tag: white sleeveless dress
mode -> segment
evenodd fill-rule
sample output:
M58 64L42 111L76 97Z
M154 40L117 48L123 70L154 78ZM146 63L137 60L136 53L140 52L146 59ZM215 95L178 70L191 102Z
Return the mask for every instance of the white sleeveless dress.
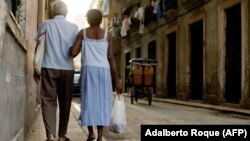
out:
M86 37L86 33L84 28L83 33L84 39L82 40L81 61L82 65L81 70L81 123L82 126L97 126L95 125L109 126L112 108L112 89L111 72L107 54L108 52L108 45L109 43L107 39L108 32L109 31L105 30L105 34L103 39L91 39Z

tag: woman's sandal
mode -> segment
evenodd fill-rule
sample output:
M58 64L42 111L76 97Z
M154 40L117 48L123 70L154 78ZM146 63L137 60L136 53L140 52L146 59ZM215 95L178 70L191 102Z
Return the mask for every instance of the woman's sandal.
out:
M95 138L95 136L89 136L86 141L93 141Z
M70 141L70 139L66 137L65 136L65 141Z

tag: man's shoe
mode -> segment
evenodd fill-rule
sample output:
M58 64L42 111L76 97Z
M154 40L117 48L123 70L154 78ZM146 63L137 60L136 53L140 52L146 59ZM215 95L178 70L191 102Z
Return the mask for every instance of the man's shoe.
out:
M53 134L49 134L47 137L46 141L55 141L55 138Z
M70 141L70 139L66 137L64 137L65 139L65 141ZM57 140L59 141L59 139Z

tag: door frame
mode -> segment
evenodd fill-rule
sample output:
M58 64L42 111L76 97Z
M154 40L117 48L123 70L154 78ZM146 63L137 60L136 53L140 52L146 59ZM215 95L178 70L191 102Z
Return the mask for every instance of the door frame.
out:
M167 57L163 58L166 60L164 65L166 69L163 70L167 70L165 72L164 79L165 77L165 90L167 94L168 97L168 85L167 87L168 82L167 82L169 62L168 58L169 54L169 46L167 36L170 35L170 34L175 32L176 34L176 53L175 57L176 61L175 67L176 71L175 81L176 89L176 99L178 99L177 85L178 85L179 76L177 72L179 71L177 71L178 65L178 56L177 58L178 54L177 53L179 48L178 46L179 40L178 25L176 25L169 27L165 32L165 39L164 37L165 44L164 42L165 48L165 53Z
M190 26L194 23L202 20L203 24L203 56L202 54L203 58L203 89L202 98L204 101L204 90L206 89L205 86L205 58L206 36L206 26L205 22L206 24L205 16L206 18L205 12L202 12L198 14L193 16L188 16L187 19L186 30L187 28L186 37L187 38L186 41L186 58L187 63L186 64L186 85L187 99L190 100L191 92L191 31Z
M219 5L218 10L218 54L219 60L218 64L219 88L218 87L219 99L220 103L224 103L226 102L225 95L225 82L226 76L225 63L226 47L225 43L226 39L226 34L225 30L226 24L226 9L227 9L235 5L240 3L241 7L241 33L242 37L241 42L241 94L240 103L242 103L243 97L244 97L250 96L249 92L249 88L248 83L249 85L248 78L249 78L248 69L245 69L249 67L250 66L247 66L249 60L247 59L249 58L248 51L248 27L248 0L228 0Z

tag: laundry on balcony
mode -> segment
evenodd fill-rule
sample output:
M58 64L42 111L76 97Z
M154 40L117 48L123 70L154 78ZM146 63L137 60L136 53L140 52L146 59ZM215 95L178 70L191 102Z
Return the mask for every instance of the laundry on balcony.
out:
M144 32L144 7L140 4L142 3L138 3L138 8L136 12L135 13L135 19L136 17L139 21L139 34L143 34Z
M144 24L147 25L152 22L155 21L157 21L157 14L153 13L154 8L150 5L151 6L146 7L145 10Z
M112 18L112 34L115 39L120 39L121 35L120 35L122 23L121 18L122 17L117 14L119 13L114 13L114 16Z
M109 14L109 0L103 0L102 6L101 9L104 16L105 16Z
M152 0L151 3L152 8L153 6L153 13L156 14L157 14L158 9L157 11L159 4L156 0Z
M130 28L131 23L132 25L131 18L129 15L124 15L123 21L122 22L121 33L120 33L122 37L123 37L127 36L127 32Z
M115 15L112 19L112 25L115 26L120 26L121 24L121 17L116 15L116 17Z
M189 10L193 9L193 8L198 6L204 3L206 1L204 0L181 0L181 3L185 9Z
M137 19L142 20L144 19L144 8L139 2L138 4L137 11L135 13L135 18L139 18Z
M151 5L153 8L153 13L156 14L156 19L158 20L162 17L162 13L160 5L160 1L154 0L151 1Z
M161 15L160 15L161 17L165 16L167 18L176 16L177 12L177 1L175 0L162 0L159 2L160 12L161 10Z

